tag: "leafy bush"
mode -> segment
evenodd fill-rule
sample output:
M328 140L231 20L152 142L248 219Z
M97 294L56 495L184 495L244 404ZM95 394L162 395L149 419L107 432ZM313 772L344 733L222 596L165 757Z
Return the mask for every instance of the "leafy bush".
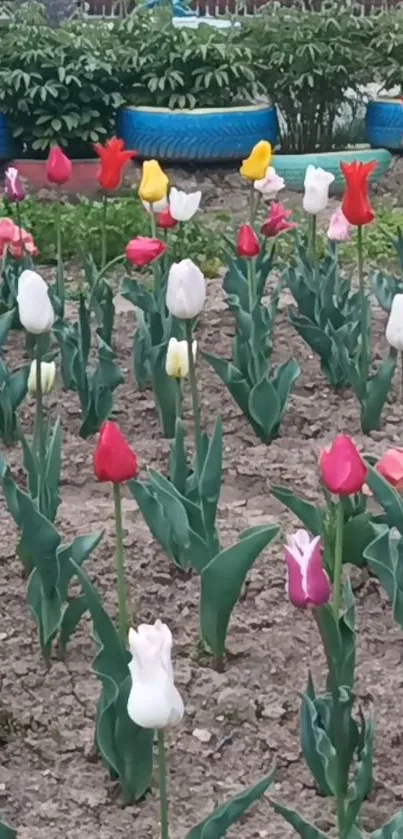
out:
M374 20L375 24L371 45L373 52L372 61L374 69L374 79L387 91L393 89L403 90L403 17L401 7L399 8L379 11Z

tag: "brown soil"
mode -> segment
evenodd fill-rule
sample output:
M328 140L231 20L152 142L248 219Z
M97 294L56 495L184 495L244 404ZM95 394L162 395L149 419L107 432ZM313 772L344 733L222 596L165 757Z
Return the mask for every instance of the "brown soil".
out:
M132 499L125 497L125 546L131 594L144 621L162 617L173 630L176 680L187 706L183 724L169 734L171 839L183 839L187 831L220 802L264 775L275 762L278 768L271 796L296 807L326 832L334 823L330 801L319 796L301 758L298 738L299 692L304 690L309 666L320 684L325 674L324 663L314 624L308 612L294 610L286 599L281 537L261 556L250 574L245 594L231 621L228 643L232 655L223 675L197 662L192 654L197 636L198 579L180 579L149 533ZM1 672L0 765L0 814L18 828L18 839L158 839L158 798L155 790L141 805L124 807L100 762L92 758L94 714L98 685L90 670L94 650L89 621L85 619L70 645L65 663L54 660L46 671L39 654L34 625L27 611L21 568L15 556L16 531L2 501L0 511ZM293 351L303 368L278 440L268 447L259 442L213 373L199 359L198 370L204 424L210 431L217 413L222 412L225 432L225 477L218 520L223 542L229 545L241 529L258 523L279 521L285 535L296 523L270 495L270 484L286 484L310 499L317 498L317 453L340 430L350 433L364 449L381 453L387 445L401 443L401 409L397 387L387 407L383 430L369 439L360 435L358 407L352 395L334 395L320 373L318 362L287 324L284 300L276 329L275 359L282 362ZM393 623L390 607L377 581L362 573L354 575L358 612L359 643L356 693L366 712L376 711L377 737L374 792L364 808L363 827L374 830L403 805L402 763L403 745L401 717L403 682L401 633ZM47 400L50 413L60 411L64 428L63 500L57 525L66 538L106 528L103 543L85 566L113 616L116 612L112 499L107 485L96 484L92 472L93 440L85 442L78 437L79 413L77 398L58 389ZM115 395L116 418L140 457L143 476L147 466L165 470L168 448L157 427L151 394L137 393L131 374L131 348L135 313L120 313L116 332L118 357L127 379ZM234 325L222 298L220 281L210 282L208 307L198 333L199 347L227 353ZM285 839L295 834L271 809L269 794L228 835L228 839ZM16 475L21 460L17 448L5 453ZM21 358L18 335L7 355L11 362ZM385 316L376 310L377 335L382 336ZM32 424L32 406L23 409L24 428ZM379 336L379 352L385 351Z

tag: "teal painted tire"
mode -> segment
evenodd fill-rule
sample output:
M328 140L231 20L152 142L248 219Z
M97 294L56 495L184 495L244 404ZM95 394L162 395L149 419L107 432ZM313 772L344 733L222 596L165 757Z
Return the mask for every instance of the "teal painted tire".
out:
M276 154L273 158L273 165L279 175L283 177L287 188L293 191L303 191L304 180L307 167L311 164L316 167L320 167L335 175L335 180L332 184L330 190L331 194L339 194L344 190L345 182L340 167L341 162L351 163L355 160L366 162L377 160L378 166L371 176L370 181L377 181L388 171L393 156L385 149L356 148L358 149L345 151L300 155L288 155Z

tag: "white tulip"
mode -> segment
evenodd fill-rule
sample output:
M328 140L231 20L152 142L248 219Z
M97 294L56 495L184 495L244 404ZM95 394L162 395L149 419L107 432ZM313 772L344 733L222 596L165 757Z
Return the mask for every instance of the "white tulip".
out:
M41 389L42 393L49 393L52 389L54 385L56 376L56 365L54 361L48 363L40 361ZM36 378L37 368L37 362L35 359L31 364L28 380L28 390L31 396L36 396L37 390L37 382Z
M128 636L130 652L132 657L129 667L132 683L127 706L129 716L133 722L144 728L154 728L161 729L179 723L184 714L184 705L181 697L174 683L173 669L171 659L172 635L167 625L158 620L153 625L141 624L136 631L131 628Z
M53 325L55 318L55 314L48 293L48 288L47 284L39 274L32 270L26 268L19 277L17 298L19 318L22 325L29 333L38 334L49 332Z
M324 210L328 204L329 196L329 188L334 179L334 175L321 168L317 168L311 165L308 165L305 176L304 185L303 207L306 212L312 215L315 215Z
M168 199L166 195L163 198L151 204L145 201L142 201L143 206L149 214L153 213L158 214L162 212L167 209L168 205Z
M264 178L254 181L254 189L258 191L264 196L273 197L281 190L285 188L285 182L283 178L277 174L274 167L268 167Z
M179 379L185 378L189 372L188 345L186 340L179 341L175 338L171 338L168 345L165 368L167 375ZM197 342L195 339L192 344L192 352L194 361L196 360Z
M392 305L386 330L386 339L389 345L397 350L403 351L403 294L396 294L393 298Z
M180 319L191 319L197 316L202 310L204 305L206 294L206 288L204 275L191 259L185 259L178 263L173 263L169 271L166 296L166 305L170 313L174 316Z
M190 220L195 214L199 208L202 195L201 191L197 191L192 193L187 193L173 187L170 192L169 197L169 201L170 213L174 219L180 222L185 222Z

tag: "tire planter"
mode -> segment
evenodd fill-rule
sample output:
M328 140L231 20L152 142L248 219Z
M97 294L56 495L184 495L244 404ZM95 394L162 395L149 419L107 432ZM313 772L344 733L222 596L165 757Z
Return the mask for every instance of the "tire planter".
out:
M5 114L0 112L0 160L9 160L12 156L12 146L11 131L10 131L7 118Z
M322 168L334 175L335 179L330 188L330 192L334 194L340 193L344 190L345 182L340 167L341 162L351 163L356 160L364 162L376 160L378 164L376 169L369 180L378 180L389 168L392 158L390 152L385 149L374 150L370 149L357 148L344 151L301 155L286 155L276 154L273 158L273 165L277 173L284 178L287 188L296 191L302 191L304 187L304 182L306 170L309 165Z
M400 99L383 99L381 98L368 103L366 114L366 128L368 141L372 147L376 148L383 147L387 149L401 151L403 148L403 101Z
M238 161L248 156L252 148L259 140L266 139L274 145L277 141L278 129L276 108L265 104L227 108L184 110L171 110L163 108L128 106L121 108L117 117L117 134L124 140L126 148L136 150L141 158L155 158L166 161L183 161L214 162L234 160Z

